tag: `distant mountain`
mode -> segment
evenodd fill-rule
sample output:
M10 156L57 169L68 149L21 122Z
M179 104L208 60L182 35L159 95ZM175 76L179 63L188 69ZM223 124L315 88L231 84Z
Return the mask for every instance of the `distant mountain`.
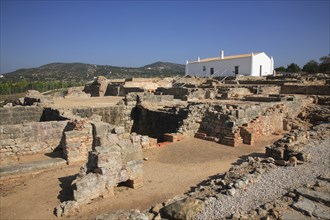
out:
M94 77L102 75L108 78L119 78L142 77L162 77L180 75L184 75L185 70L185 66L183 64L179 64L164 62L156 62L152 64L137 68L125 67L120 67L105 65L99 65L79 63L54 63L48 64L35 68L29 68L21 69L8 73L4 74L0 81L1 82L9 82L7 81L17 82L22 80L33 81L73 81L80 82L93 80Z

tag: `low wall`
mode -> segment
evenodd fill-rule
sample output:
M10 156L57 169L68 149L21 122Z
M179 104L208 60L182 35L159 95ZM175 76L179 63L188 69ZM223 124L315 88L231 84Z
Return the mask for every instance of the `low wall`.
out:
M1 165L4 165L14 163L18 161L20 156L27 155L42 153L48 153L53 152L55 148L59 147L61 144L62 135L67 123L66 121L52 121L48 122L33 122L16 125L0 125L0 151Z
M83 91L86 93L89 93L91 96L92 97L104 96L105 92L106 94L107 87L109 83L109 80L102 76L98 76L94 81L88 84L86 84Z
M283 131L288 126L284 124L287 119L296 117L301 112L303 107L313 102L313 100L305 97L287 97L285 101L277 102L264 102L256 104L234 104L230 105L226 104L196 103L190 104L187 108L188 114L187 118L183 120L178 132L188 136L194 136L209 140L216 141L229 146L235 146L240 143L253 144L253 139L259 136L265 135L269 135L275 132Z
M131 114L132 108L135 106L119 105L115 105L117 106L97 107L83 107L67 109L58 108L57 111L60 112L63 117L71 118L73 114L80 117L85 118L91 117L93 114L101 116L101 121L114 125L123 126L127 132L130 132L131 126Z
M328 85L282 85L281 88L281 94L297 94L314 95L330 95L330 89Z
M114 187L121 183L133 188L140 188L143 184L143 179L142 164L143 154L141 145L143 140L140 135L124 133L124 127L114 127L106 123L100 122L92 122L93 136L93 148L86 146L82 146L79 142L76 149L72 148L72 142L69 144L71 145L67 152L69 153L68 157L72 157L72 153L77 153L79 156L78 148L89 148L89 150L84 150L84 152L82 159L86 159L88 160L85 165L81 167L80 171L72 186L74 200L64 202L55 208L57 216L65 215L78 207L90 203L94 198L103 197L114 196ZM70 135L69 141L73 140ZM90 151L86 156L86 151Z
M189 94L189 89L185 88L159 88L156 90L156 94L173 95L175 99L179 99L184 100L188 98L186 98Z
M41 118L43 113L43 107L35 106L15 106L13 107L8 107L0 108L0 125L9 125L25 123L30 122L36 122L40 121Z

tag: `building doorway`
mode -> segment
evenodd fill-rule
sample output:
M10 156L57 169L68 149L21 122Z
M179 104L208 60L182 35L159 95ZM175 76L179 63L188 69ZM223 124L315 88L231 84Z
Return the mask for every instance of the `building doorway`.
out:
M210 68L210 75L213 75L214 73L214 68L212 68L214 67Z
M259 74L261 77L262 75L262 65L260 65Z
M238 75L239 73L239 66L235 66L235 75Z

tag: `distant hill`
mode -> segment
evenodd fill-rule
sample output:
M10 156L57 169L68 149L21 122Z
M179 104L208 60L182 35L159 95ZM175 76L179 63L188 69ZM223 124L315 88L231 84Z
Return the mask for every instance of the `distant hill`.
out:
M105 65L99 65L79 63L54 63L48 64L35 68L29 68L21 69L2 75L4 76L1 80L1 82L10 82L8 81L16 82L24 80L31 81L73 81L80 82L93 80L94 77L102 75L108 78L119 78L142 77L160 77L180 75L184 75L185 70L185 66L183 64L179 64L164 62L156 62L152 64L137 68L125 67L120 67Z

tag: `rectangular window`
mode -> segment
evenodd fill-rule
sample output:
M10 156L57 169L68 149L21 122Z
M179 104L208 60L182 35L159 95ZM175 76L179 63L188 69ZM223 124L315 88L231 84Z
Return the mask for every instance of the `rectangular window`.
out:
M206 71L206 66L203 66L203 71Z
M238 75L239 73L239 66L235 66L235 75Z
M262 65L260 65L260 70L259 73L261 77L262 75Z
M214 68L210 68L210 75L213 75L214 73Z

